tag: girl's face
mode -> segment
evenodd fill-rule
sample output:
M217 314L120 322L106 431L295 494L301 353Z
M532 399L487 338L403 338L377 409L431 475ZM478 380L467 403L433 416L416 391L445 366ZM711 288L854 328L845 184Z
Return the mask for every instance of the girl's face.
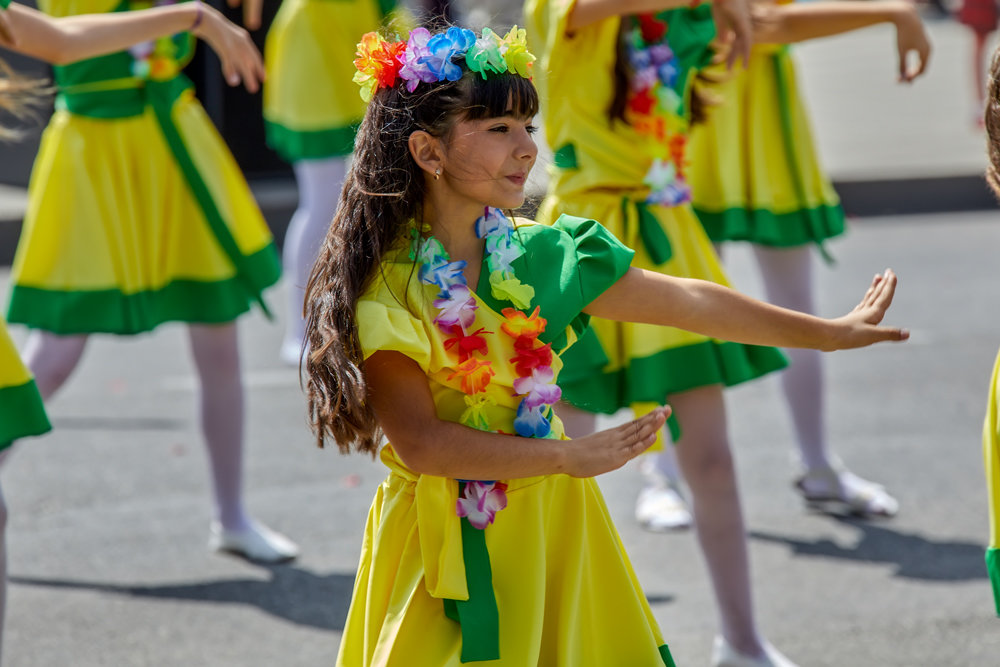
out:
M452 192L453 196L469 199L478 206L487 205L498 208L517 208L524 202L526 181L537 157L537 147L532 137L536 129L532 119L510 115L476 120L462 120L457 122L442 143L443 160L441 178Z

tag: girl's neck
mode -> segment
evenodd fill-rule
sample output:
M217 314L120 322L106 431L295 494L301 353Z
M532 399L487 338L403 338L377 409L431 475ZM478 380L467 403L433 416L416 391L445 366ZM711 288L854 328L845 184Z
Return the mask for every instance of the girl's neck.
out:
M475 202L465 201L457 202L453 197L443 201L432 196L424 202L424 223L429 224L431 232L444 246L453 261L464 260L468 263L466 274L470 281L470 285L474 285L473 279L478 275L485 241L477 237L475 231L475 222L483 213L485 206Z

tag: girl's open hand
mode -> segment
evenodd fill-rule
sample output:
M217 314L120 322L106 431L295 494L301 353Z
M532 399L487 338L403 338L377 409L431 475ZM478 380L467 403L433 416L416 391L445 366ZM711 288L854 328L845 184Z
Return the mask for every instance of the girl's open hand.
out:
M572 440L568 445L568 464L565 472L575 477L591 477L620 468L630 460L647 450L655 441L657 433L663 426L671 411L669 405L656 409L644 416L617 427Z
M892 301L897 281L897 277L891 269L887 269L883 274L876 275L860 303L848 315L838 318L837 322L845 326L845 334L836 341L833 349L844 349L862 347L880 342L905 340L910 336L907 330L893 327L879 326Z
M235 86L242 81L249 92L256 93L265 77L263 61L259 51L252 41L246 30L230 22L219 12L206 4L202 4L204 16L200 26L193 32L197 37L204 40L217 54L221 61L223 74L228 85Z
M909 83L925 72L931 52L931 45L924 26L912 4L907 3L894 22L896 27L897 37L897 46L899 65L899 81ZM915 55L917 63L911 64L911 54Z

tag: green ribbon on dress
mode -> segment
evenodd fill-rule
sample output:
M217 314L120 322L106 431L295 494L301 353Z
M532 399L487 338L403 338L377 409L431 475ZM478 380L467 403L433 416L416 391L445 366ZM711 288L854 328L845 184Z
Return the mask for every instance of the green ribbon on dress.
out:
M192 82L182 74L163 80L144 79L130 75L133 58L128 52L118 52L54 68L59 90L56 100L56 108L87 117L105 119L127 118L141 115L147 106L151 108L170 151L205 219L210 231L235 269L237 282L242 286L251 300L257 302L269 319L271 315L260 293L250 279L251 271L246 257L239 248L192 156L172 116L174 105L182 95L193 88ZM183 56L185 47L190 48L190 37L185 33L174 37Z
M670 240L656 216L649 209L649 204L640 200L633 200L628 197L623 197L622 202L623 214L628 225L629 216L629 207L634 208L637 222L639 236L647 253L652 261L658 265L663 264L672 258L672 246Z
M788 45L783 45L772 55L779 105L781 126L786 159L791 171L791 178L800 202L807 206L805 187L798 157L794 149L795 136L788 74L789 58L790 58ZM821 255L828 264L834 264L835 260L825 247L821 240L826 236L824 227L820 223L818 210L803 210L804 215Z
M445 615L460 624L462 638L461 663L500 659L499 624L499 613L493 587L492 573L484 530L476 529L464 516L461 520L462 546L468 592L468 600L443 599ZM464 490L465 482L460 482L459 495Z

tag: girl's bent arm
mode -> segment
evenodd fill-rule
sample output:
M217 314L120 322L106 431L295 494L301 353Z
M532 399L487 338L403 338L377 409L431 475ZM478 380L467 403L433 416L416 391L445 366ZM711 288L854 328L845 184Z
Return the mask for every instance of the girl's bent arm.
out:
M608 319L671 326L696 332L715 338L749 344L834 350L865 346L882 341L907 339L908 331L878 325L892 301L897 278L892 271L876 276L861 302L852 312L842 317L830 320L786 309L759 301L726 287L706 281L678 278L639 269L630 269L623 277L584 310L589 314Z
M365 362L365 374L369 389L369 399L381 426L400 458L415 472L449 478L491 480L521 478L547 474L564 473L580 477L592 476L618 468L651 445L669 413L662 409L620 427L575 440L536 439L481 431L438 418L426 376L414 360L398 352L380 351L371 355Z
M0 36L0 45L26 55L59 65L125 49L139 43L190 30L198 37L205 40L219 56L227 82L234 86L243 80L248 90L254 93L265 76L260 55L246 31L230 23L216 10L204 3L189 3L129 12L72 16L55 18L13 2L5 13L6 25L11 37Z

